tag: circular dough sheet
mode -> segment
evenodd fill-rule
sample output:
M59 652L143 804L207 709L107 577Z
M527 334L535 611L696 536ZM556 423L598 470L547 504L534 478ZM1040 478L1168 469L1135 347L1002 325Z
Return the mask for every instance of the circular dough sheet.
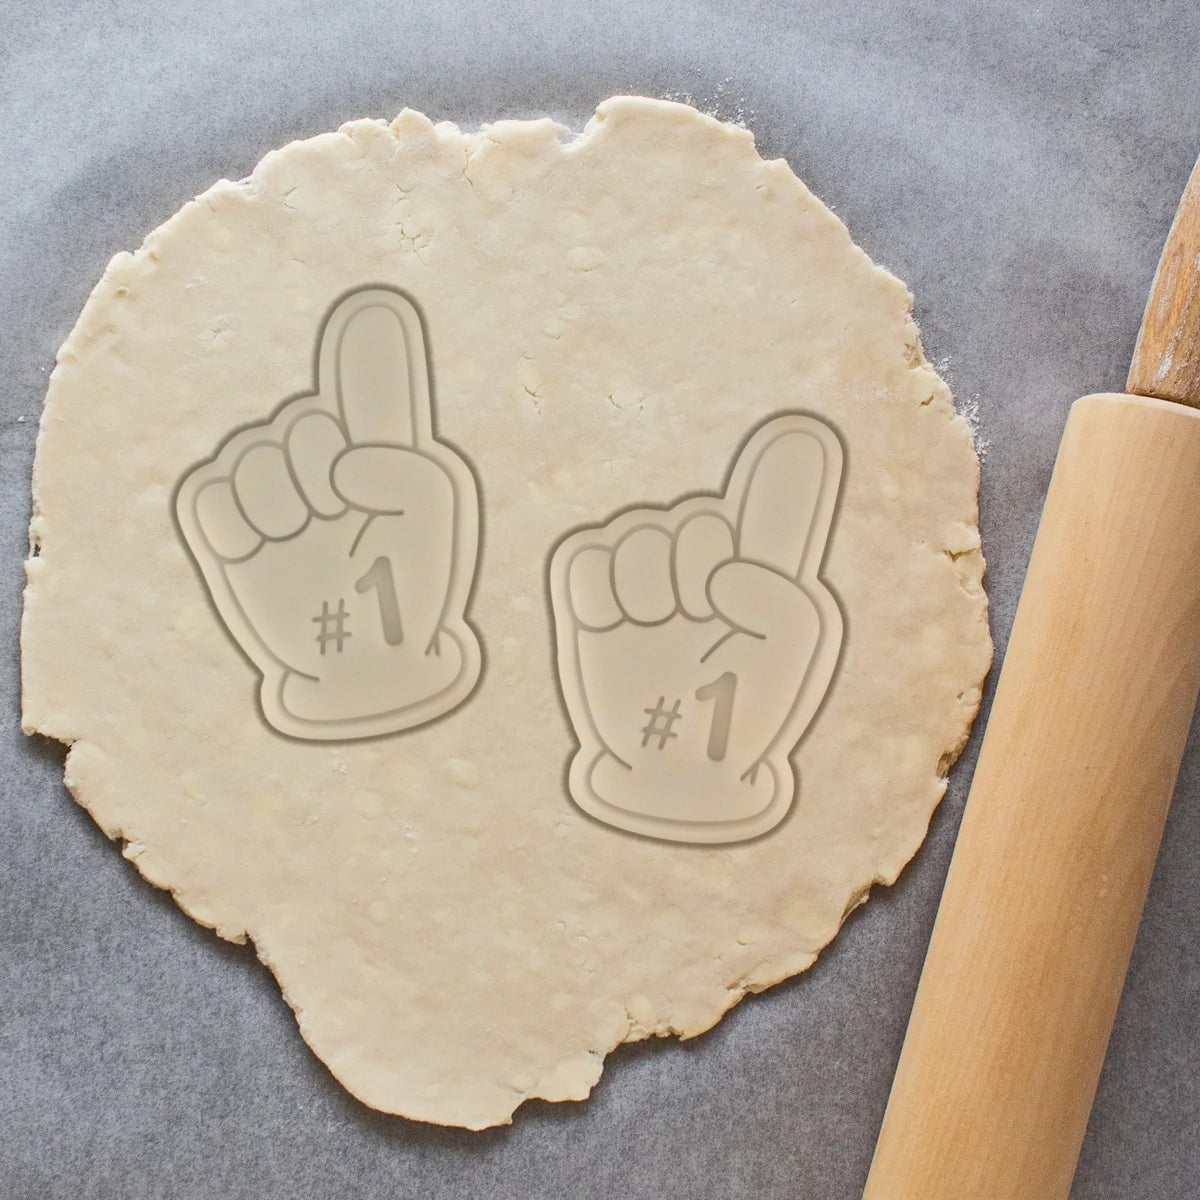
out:
M371 1107L423 1120L477 1128L506 1122L525 1098L583 1099L616 1045L651 1035L698 1035L742 998L807 968L874 883L891 883L919 846L976 711L990 653L977 524L978 463L967 426L922 354L905 285L872 263L782 161L762 161L750 133L678 104L616 97L575 138L550 120L496 123L472 135L407 110L391 123L364 120L269 154L246 181L220 181L106 270L57 359L38 442L23 640L24 726L70 744L66 785L144 876L225 939L251 939L295 1011L302 1035L342 1084ZM304 740L273 729L260 694L260 665L223 619L173 514L178 488L238 430L266 425L283 402L315 393L314 339L336 303L366 286L413 299L428 344L437 450L464 520L479 489L478 554L458 646L468 661L478 634L481 673L418 714L408 729L350 740ZM828 543L800 591L844 626L823 700L776 750L784 802L758 836L670 838L572 799L571 763L589 735L570 706L588 680L559 678L564 620L549 580L555 546L641 509L661 524L681 501L730 512L740 452L776 419L831 431L844 459ZM637 580L667 577L650 534L626 546L619 572L582 571L581 611L609 611L614 579L630 610L657 619ZM710 714L709 758L725 753L716 713L733 694L716 678L680 731ZM655 698L636 697L637 719L658 723L645 755L668 746ZM702 538L678 537L676 556L703 556ZM678 602L704 605L705 590L690 583ZM625 677L610 670L599 687L610 698ZM382 575L359 583L383 605Z

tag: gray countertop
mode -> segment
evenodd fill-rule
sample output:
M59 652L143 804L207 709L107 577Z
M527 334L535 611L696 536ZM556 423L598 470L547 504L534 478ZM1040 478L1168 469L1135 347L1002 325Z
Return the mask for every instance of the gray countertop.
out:
M1067 406L1082 393L1121 388L1160 245L1200 144L1200 10L1192 0L868 4L717 2L438 3L126 0L0 0L0 614L4 848L0 853L0 1193L12 1200L361 1198L685 1198L749 1196L850 1200L860 1195L971 773L980 725L921 853L894 889L876 892L811 972L746 1003L695 1043L658 1042L617 1051L590 1103L525 1106L512 1127L473 1135L378 1115L349 1098L302 1043L274 981L248 950L220 943L139 878L62 788L60 749L20 735L17 639L30 469L40 408L52 359L111 254L130 247L215 178L243 176L268 149L359 116L391 116L406 104L461 124L546 113L579 128L598 101L617 91L681 98L749 125L767 157L782 156L848 224L856 240L912 286L927 350L947 374L962 405L977 406L984 459L982 520L996 647L1002 653ZM1200 745L1187 754L1075 1186L1075 1200L1195 1200L1200 1164Z

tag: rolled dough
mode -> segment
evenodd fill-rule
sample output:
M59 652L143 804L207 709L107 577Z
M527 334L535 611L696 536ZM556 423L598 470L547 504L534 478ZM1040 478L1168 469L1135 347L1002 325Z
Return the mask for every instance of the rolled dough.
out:
M364 120L269 154L246 181L217 183L107 269L57 358L39 434L22 645L24 726L69 744L65 784L143 875L224 939L251 940L295 1011L302 1035L344 1086L373 1108L475 1129L506 1122L525 1098L583 1099L599 1079L605 1055L626 1040L705 1031L743 997L807 968L874 883L891 883L918 847L976 711L991 652L976 517L978 458L946 386L923 357L906 287L871 261L782 161L762 161L750 133L675 103L614 97L576 137L550 120L504 121L469 134L406 109L392 122ZM263 717L260 673L220 616L174 519L176 489L238 429L267 423L283 401L314 393L314 335L339 298L366 286L400 291L421 306L434 384L433 423L446 460L468 462L479 490L478 560L464 618L482 646L482 673L473 691L425 723L382 736L324 742L284 736ZM825 698L785 763L798 782L789 812L765 835L730 844L690 844L622 831L572 802L567 770L580 745L560 687L549 572L555 546L632 508L664 510L703 496L719 517L738 452L767 421L794 413L834 430L844 452L838 503L820 573L845 627ZM633 613L654 610L631 551L617 583ZM712 680L702 698L713 718L733 688ZM584 580L584 614L612 598ZM692 582L677 603L704 606L704 588ZM703 553L699 537L676 544L676 556ZM709 730L710 758L726 744ZM633 548L654 556L653 535Z

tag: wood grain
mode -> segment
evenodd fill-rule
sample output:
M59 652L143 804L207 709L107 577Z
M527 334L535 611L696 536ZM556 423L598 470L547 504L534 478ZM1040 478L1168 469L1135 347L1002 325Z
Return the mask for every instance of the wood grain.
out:
M1200 684L1200 521L1187 501L1200 483L1200 410L1130 395L1100 395L1078 400L1068 421L864 1200L1067 1200Z
M1169 233L1153 282L1128 377L1127 392L1200 407L1200 160L1196 162Z

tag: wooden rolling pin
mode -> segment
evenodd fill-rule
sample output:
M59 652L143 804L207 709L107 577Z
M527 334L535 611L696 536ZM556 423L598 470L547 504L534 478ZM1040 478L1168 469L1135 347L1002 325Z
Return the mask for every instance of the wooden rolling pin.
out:
M1093 395L1075 402L1068 420L863 1200L1067 1200L1200 686L1200 511L1200 237L1200 162L1185 191L1154 281L1125 394Z

